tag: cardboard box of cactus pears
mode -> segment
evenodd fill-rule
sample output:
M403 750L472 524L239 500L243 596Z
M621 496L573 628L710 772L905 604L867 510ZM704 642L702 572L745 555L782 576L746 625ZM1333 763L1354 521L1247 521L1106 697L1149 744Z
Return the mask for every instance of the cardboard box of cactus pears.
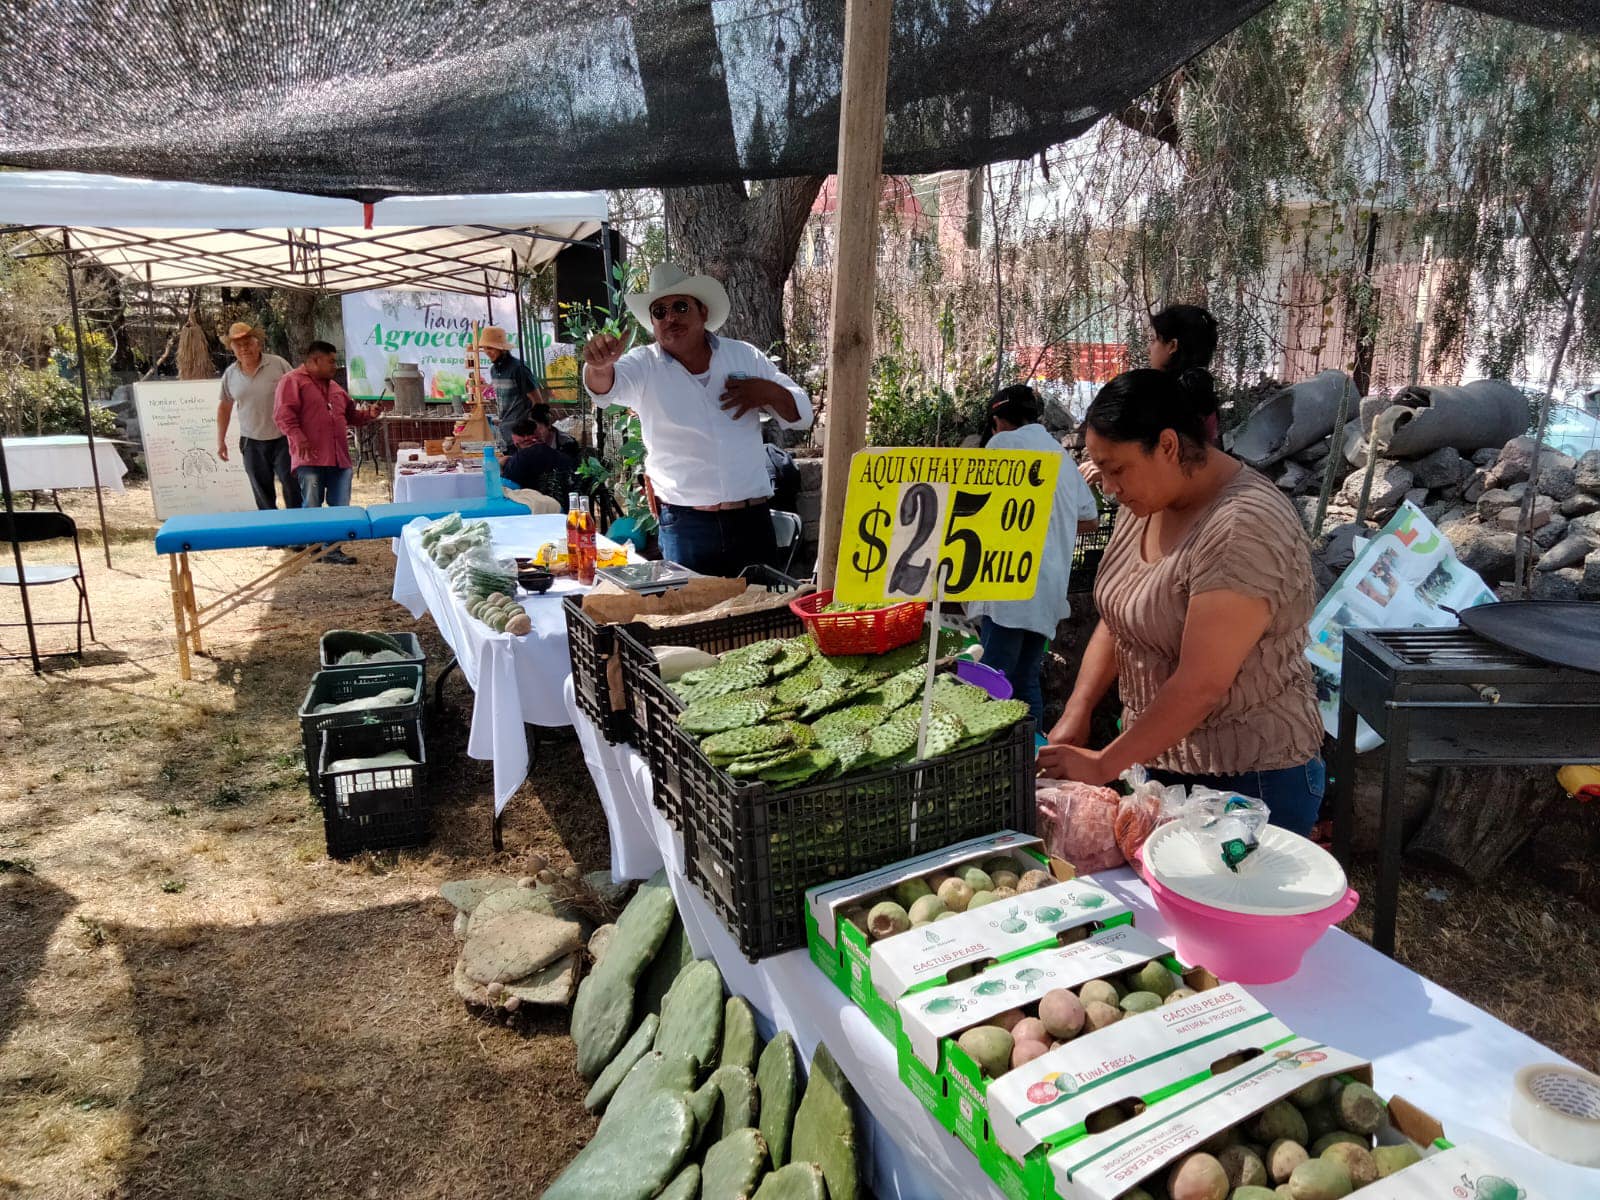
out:
M1364 1060L1298 1035L1231 1068L1145 1105L1137 1112L1120 1111L1100 1129L1058 1148L1047 1158L1060 1200L1147 1200L1159 1194L1173 1200L1272 1200L1287 1193L1299 1200L1442 1200L1474 1194L1434 1188L1432 1167L1412 1175L1434 1152L1450 1148L1437 1121L1397 1096L1386 1104L1372 1088L1371 1068Z
M907 994L899 1000L898 1065L902 1081L934 1115L972 1150L993 1177L1019 1174L1021 1166L994 1143L989 1099L998 1083L1034 1061L1073 1045L1092 1055L1126 1017L1130 1026L1149 1022L1158 1034L1163 1022L1149 1015L1219 985L1203 968L1184 970L1165 946L1128 924L1087 931L1068 945L1053 945L986 967L975 976ZM1034 1181L1048 1185L1049 1171L1034 1163ZM1013 1194L1028 1196L1043 1194L1025 1187Z
M981 963L1004 960L1058 943L1074 930L1130 923L1133 916L1125 904L1091 882L1074 879L1071 865L1046 855L1038 838L1007 831L953 845L859 876L808 890L806 911L808 946L812 960L893 1041L899 1028L896 1004L901 995L974 970Z

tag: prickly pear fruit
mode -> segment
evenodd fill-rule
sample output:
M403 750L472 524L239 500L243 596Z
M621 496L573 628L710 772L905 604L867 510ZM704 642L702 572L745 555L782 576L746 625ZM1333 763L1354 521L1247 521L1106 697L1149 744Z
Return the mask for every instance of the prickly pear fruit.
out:
M761 1052L756 1071L758 1090L759 1128L767 1145L772 1164L780 1168L788 1162L793 1126L799 1095L799 1062L793 1038L787 1031L779 1031Z
M953 918L960 914L946 910L934 918L934 923Z
M933 894L926 881L919 877L914 877L896 884L893 890L893 899L908 911L918 899Z
M1002 899L1013 898L1017 893L1016 889L1014 885L1006 885L996 884L993 893L997 899Z
M1154 993L1159 999L1164 999L1172 993L1176 986L1173 975L1161 961L1152 960L1130 974L1128 984L1131 992L1143 991Z
M1025 1019L1025 1013L1020 1009L1013 1009L999 1014L992 1018L987 1023L1001 1029L1011 1032L1019 1022Z
M706 1152L701 1171L701 1200L751 1200L758 1181L767 1168L768 1152L765 1143L757 1129L746 1127L735 1130L717 1142Z
M996 1079L1009 1069L1014 1042L1012 1034L990 1026L979 1026L961 1033L957 1043L978 1065L984 1074Z
M1378 1174L1377 1166L1370 1151L1366 1147L1343 1142L1329 1145L1319 1157L1338 1162L1347 1170L1354 1188L1358 1189L1376 1181Z
M956 877L948 872L940 871L929 874L924 879L930 890L936 895L945 882Z
M1121 1009L1098 1001L1091 1001L1084 1006L1086 1031L1091 1032L1097 1031L1119 1021L1123 1016Z
M1045 993L1039 1004L1039 1019L1052 1038L1065 1040L1076 1036L1083 1028L1085 1021L1085 1008L1079 997L1066 988L1056 988Z
M1386 1103L1367 1085L1357 1082L1351 1082L1341 1089L1335 1100L1335 1112L1342 1127L1349 1132L1366 1135L1374 1135L1388 1125L1388 1115Z
M1328 1159L1316 1158L1311 1159L1297 1167L1290 1178L1288 1187L1293 1200L1339 1200L1350 1195L1354 1188L1348 1173L1342 1164Z
M1227 1175L1230 1187L1237 1189L1244 1186L1265 1187L1269 1178L1266 1166L1259 1155L1243 1145L1234 1145L1224 1150L1217 1158Z
M1277 1140L1285 1138L1303 1145L1308 1141L1306 1122L1300 1111L1286 1101L1277 1101L1266 1108L1250 1125L1251 1136L1260 1143L1269 1145Z
M1324 1100L1301 1109L1306 1119L1309 1141L1308 1145L1331 1133L1341 1131L1336 1114L1330 1101Z
M1019 893L1029 892L1052 885L1055 881L1050 874L1042 870L1033 869L1027 871L1019 877L1016 888Z
M958 913L966 910L973 894L973 889L962 880L953 878L943 882L938 891L938 895L947 910Z
M1163 1002L1165 1004L1172 1004L1191 997L1197 993L1194 990L1184 986L1180 986L1174 988L1167 996Z
M875 940L881 940L907 931L911 926L911 921L905 909L895 901L880 901L871 908L868 915L868 923L869 935Z
M1379 1178L1385 1178L1420 1162L1421 1157L1416 1147L1408 1143L1379 1146L1371 1152Z
M1153 1196L1145 1189L1137 1186L1117 1196L1117 1200L1154 1200Z
M1327 1100L1329 1094L1331 1078L1325 1076L1305 1084L1293 1091L1288 1097L1291 1102L1303 1110Z
M1135 991L1130 993L1122 999L1120 1006L1124 1012L1130 1015L1153 1011L1161 1005L1160 997L1153 992L1147 991Z
M971 888L974 893L985 891L991 891L995 885L989 874L980 867L969 865L958 869L955 875Z
M990 873L991 880L994 888L997 892L1003 889L1008 889L1014 893L1020 880L1020 874L1011 870L1001 869Z
M1228 1176L1217 1159L1206 1153L1192 1153L1179 1160L1168 1176L1168 1193L1172 1200L1227 1200L1229 1192Z
M1121 995L1108 980L1096 979L1087 982L1081 986L1078 993L1080 1001L1085 1005L1095 1001L1115 1007L1120 1005Z
M1009 856L995 856L983 861L982 869L988 873L992 879L998 873L1008 873L1018 877L1026 868L1016 858Z
M1026 1017L1013 1025L1009 1030L1015 1042L1031 1041L1048 1043L1050 1039L1050 1032L1044 1022L1040 1018Z
M764 1176L753 1200L827 1200L827 1192L823 1173L816 1164L807 1162L790 1164Z
M1304 1146L1289 1139L1278 1139L1269 1145L1265 1159L1265 1163L1269 1176L1274 1184L1286 1184L1296 1168L1310 1157Z
M992 890L975 891L967 906L968 912L996 902L999 898Z
M754 1072L761 1044L752 1007L742 996L730 996L725 1003L721 1047L718 1061L720 1066L738 1066Z
M639 1027L602 1071L584 1099L584 1106L590 1113L603 1110L623 1080L636 1063L649 1052L655 1038L659 1021L655 1014L647 1014Z
M1011 1069L1016 1069L1035 1059L1049 1052L1050 1048L1049 1043L1030 1041L1016 1041L1013 1047L1010 1063Z
M1275 1190L1264 1186L1256 1186L1249 1185L1236 1189L1232 1194L1229 1200L1277 1200L1278 1194Z
M946 912L945 905L939 897L930 893L919 898L910 906L908 915L913 928L932 923L937 917Z
M1337 1130L1315 1140L1310 1147L1310 1157L1317 1158L1322 1156L1330 1146L1341 1143L1355 1145L1365 1148L1370 1144L1366 1138L1343 1130Z
M869 936L869 929L866 909L858 906L843 911L842 919L853 925L865 936Z

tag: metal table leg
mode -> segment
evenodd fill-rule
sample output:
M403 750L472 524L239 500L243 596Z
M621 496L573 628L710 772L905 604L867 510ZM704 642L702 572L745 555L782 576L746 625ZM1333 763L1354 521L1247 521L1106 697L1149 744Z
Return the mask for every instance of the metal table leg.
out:
M1377 899L1373 928L1373 946L1383 954L1393 958L1403 844L1403 827L1407 784L1409 779L1407 756L1409 735L1409 720L1402 706L1396 705L1393 709L1384 750L1384 772L1380 819Z
M453 656L437 677L434 685L433 706L436 712L442 707L442 696L444 684L450 673L459 667L458 659Z

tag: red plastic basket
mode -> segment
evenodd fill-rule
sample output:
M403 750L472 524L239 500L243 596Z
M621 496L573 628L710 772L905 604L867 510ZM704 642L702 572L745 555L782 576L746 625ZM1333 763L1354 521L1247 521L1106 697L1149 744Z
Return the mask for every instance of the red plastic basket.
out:
M832 601L833 590L812 593L790 602L790 610L802 620L823 654L831 656L883 654L916 640L922 635L927 604L920 601L903 602L881 609L856 612L824 613L819 611Z

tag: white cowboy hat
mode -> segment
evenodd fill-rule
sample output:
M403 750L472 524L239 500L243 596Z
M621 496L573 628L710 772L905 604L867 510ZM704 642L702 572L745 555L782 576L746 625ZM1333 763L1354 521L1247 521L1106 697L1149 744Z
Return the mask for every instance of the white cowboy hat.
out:
M651 325L650 308L653 303L664 296L683 295L699 300L707 308L706 329L713 332L727 320L730 308L728 296L721 282L707 275L688 275L677 264L663 263L652 268L646 290L640 293L628 293L625 298L627 305L640 324L648 329Z

